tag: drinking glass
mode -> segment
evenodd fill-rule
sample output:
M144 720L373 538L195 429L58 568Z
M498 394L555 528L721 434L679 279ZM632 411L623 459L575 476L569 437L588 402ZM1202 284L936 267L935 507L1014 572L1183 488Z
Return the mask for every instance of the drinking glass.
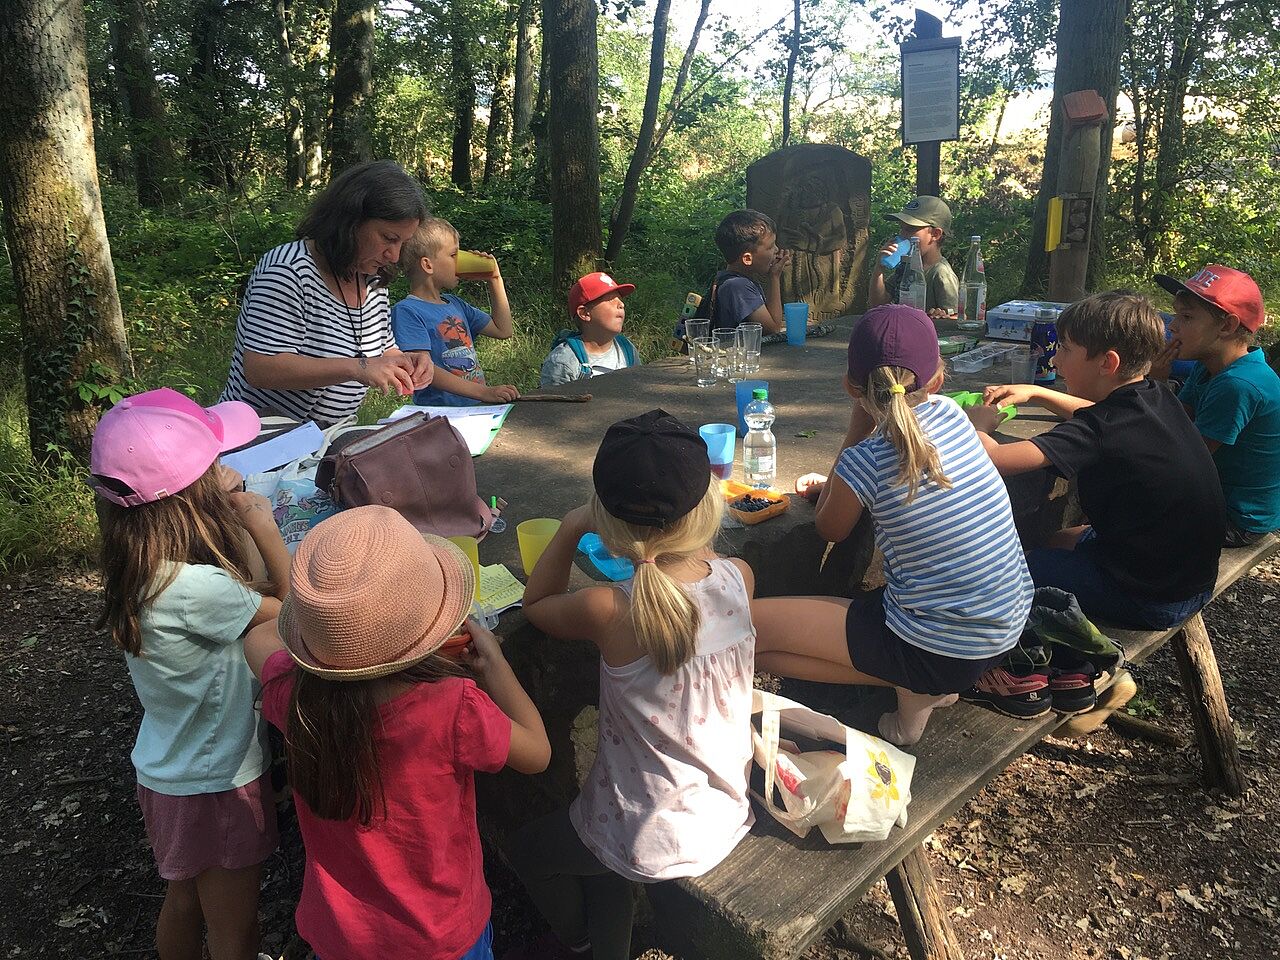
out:
M742 338L744 357L744 372L748 375L760 372L760 355L763 332L762 325L754 323L745 323L740 325L738 329Z
M706 387L713 386L717 380L717 371L715 341L711 336L697 338L690 341L690 351L694 361L696 384L700 387Z
M710 337L710 320L685 320L685 338L689 346L689 355L690 363L695 363L694 352L691 346L696 339Z
M719 328L712 331L712 337L715 342L716 374L719 379L728 379L731 372L731 365L730 356L736 345L737 332L736 328Z

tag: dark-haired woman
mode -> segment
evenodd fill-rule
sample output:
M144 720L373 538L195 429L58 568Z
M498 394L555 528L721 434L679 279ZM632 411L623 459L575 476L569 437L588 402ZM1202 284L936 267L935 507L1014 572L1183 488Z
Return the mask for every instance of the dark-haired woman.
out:
M392 339L386 281L392 276L402 246L429 212L418 185L392 161L378 161L355 166L338 176L315 201L296 230L297 239L266 252L251 275L237 321L236 337L228 380L221 399L246 401L261 414L277 414L328 425L355 413L370 387L406 395L431 383L433 369L429 352L401 353Z

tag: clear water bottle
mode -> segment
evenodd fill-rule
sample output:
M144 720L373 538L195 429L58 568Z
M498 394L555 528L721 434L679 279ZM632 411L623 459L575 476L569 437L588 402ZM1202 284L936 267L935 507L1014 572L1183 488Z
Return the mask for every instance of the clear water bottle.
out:
M926 309L927 295L927 286L918 239L913 237L910 241L910 252L899 285L899 303L917 308L923 311Z
M743 418L749 429L743 441L743 458L747 483L756 488L769 488L776 478L776 440L771 428L775 419L775 410L768 400L768 389L756 388L752 392L753 400L744 408Z
M961 281L961 298L959 307L958 326L966 330L984 330L986 313L986 292L985 267L980 245L981 241L980 236L971 236L970 247Z

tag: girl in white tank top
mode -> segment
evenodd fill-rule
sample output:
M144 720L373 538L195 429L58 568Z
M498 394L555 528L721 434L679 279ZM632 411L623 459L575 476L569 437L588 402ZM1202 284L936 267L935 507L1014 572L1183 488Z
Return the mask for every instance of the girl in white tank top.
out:
M531 575L525 594L525 612L533 624L553 637L591 640L601 651L598 754L579 796L571 806L518 830L508 845L508 856L565 949L601 960L629 957L632 898L629 881L650 882L705 873L724 859L752 825L747 785L752 758L750 717L755 638L750 615L753 575L745 562L718 558L711 547L720 525L724 504L699 435L660 410L611 426L595 460L595 494L590 503L569 513ZM635 563L636 576L626 583L565 593L577 541L588 531L598 532L612 553ZM507 957L553 956L546 945Z

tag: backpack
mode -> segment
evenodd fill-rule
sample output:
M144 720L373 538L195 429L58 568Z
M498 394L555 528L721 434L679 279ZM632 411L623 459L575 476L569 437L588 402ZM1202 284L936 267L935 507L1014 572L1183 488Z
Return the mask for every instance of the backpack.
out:
M563 344L568 346L573 353L580 366L580 379L588 379L593 375L588 357L585 350L580 333L569 330L563 330L558 333L552 346L552 350ZM618 334L615 339L620 346L626 367L635 366L637 358L637 352L632 342L624 335Z

